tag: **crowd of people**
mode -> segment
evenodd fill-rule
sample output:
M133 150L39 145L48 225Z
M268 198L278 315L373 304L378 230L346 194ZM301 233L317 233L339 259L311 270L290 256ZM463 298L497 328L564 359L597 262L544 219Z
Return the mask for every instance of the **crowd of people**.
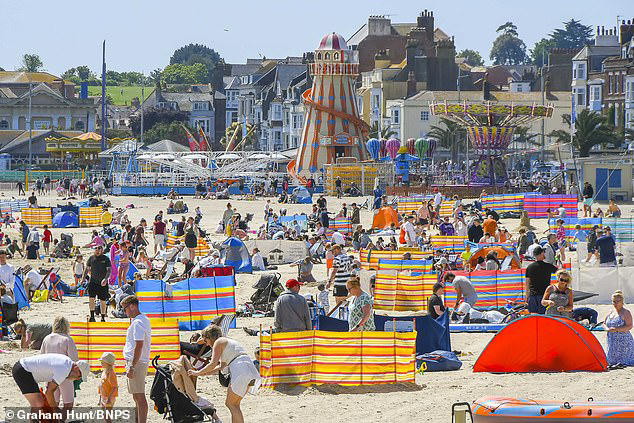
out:
M571 273L562 266L580 240L588 244L587 261L596 258L603 267L616 265L615 239L608 227L596 227L589 231L578 229L570 241L564 226L565 208L561 205L551 215L558 219L557 228L540 241L524 215L516 234L509 231L496 211L482 207L481 200L468 205L456 195L451 198L451 211L441 214L445 196L436 188L431 197L412 213L404 213L381 229L364 226L360 217L365 204L344 203L332 211L325 196L318 195L309 213L289 217L285 208L276 211L270 198L264 203L262 224L256 229L249 228L254 215L241 213L237 206L227 203L215 233L247 240L251 238L304 242L308 254L296 262L297 276L284 282L286 289L276 297L273 307L273 332L309 331L314 325L312 308L328 313L337 308L345 310L349 331L375 331L373 300L376 279L362 280L358 253L362 250L395 250L403 260L411 260L413 251L424 251L432 261L437 280L427 301L427 312L434 319L448 312L454 321L500 321L505 315L497 311L479 312L479 294L469 272L484 270L505 270L502 258L494 250L472 262L472 251L482 245L510 245L525 270L525 304L527 312L564 317L597 325L598 312L575 304ZM135 286L136 280L148 278L161 279L168 284L188 277L201 276L203 267L222 264L220 248L214 246L207 257L196 258L198 242L208 235L201 225L203 216L198 206L190 216L183 214L188 209L182 198L171 194L167 213L181 213L180 218L168 219L160 210L149 225L145 218L133 223L123 208L115 210L111 224L93 232L90 241L81 247L91 249L87 259L79 251L72 257L73 285L85 287L89 300L89 321L106 321L110 307L112 317L132 319L123 352L126 363L126 386L135 403L139 423L147 420L148 406L145 393L145 381L150 361L151 324L139 309ZM22 319L13 328L22 348L39 350L41 354L21 359L13 367L13 378L29 403L33 408L58 405L65 410L72 408L75 389L80 381L87 381L89 370L86 363L78 359L76 346L68 334L68 321L58 316L51 325L28 324ZM201 332L197 341L187 347L181 343L182 357L171 364L175 383L198 407L211 407L210 403L196 392L196 377L220 373L227 385L226 404L234 422L244 421L240 404L247 393L256 391L260 381L258 369L243 346L226 335L219 326L212 324ZM33 258L53 255L56 243L48 227L28 227L22 220L19 225L21 244L0 231L0 236L8 246L0 251L0 295L3 301L14 301L14 268L7 260L18 255ZM634 340L630 334L632 316L625 306L623 293L616 291L613 296L613 308L603 323L607 336L607 357L610 365L634 365ZM99 405L104 408L113 407L119 394L112 351L100 357L103 369L99 391ZM468 241L460 254L431 248L431 236L463 236ZM67 196L102 188L107 192L106 181L94 181L90 185L61 182ZM40 287L43 276L35 269L25 269L24 284L28 295ZM196 366L186 352L193 348L198 354L204 347L210 350L208 365ZM259 249L251 250L252 266L257 271L271 269ZM393 206L377 187L372 205L375 214L380 208ZM277 180L273 179L253 189L268 194L277 190ZM196 187L197 198L207 198L211 190L201 182ZM35 191L41 196L53 189L44 179ZM325 266L327 274L324 281L314 276L315 266ZM455 292L456 300L452 305L443 298L448 290ZM608 212L613 216L620 215L620 209L611 203ZM168 249L167 242L169 233L178 238ZM39 394L38 383L47 383L44 395ZM584 210L592 214L592 202L584 202ZM310 292L300 293L306 283L316 290ZM583 191L584 198L593 196L590 188ZM228 186L214 186L215 192L226 190ZM335 221L348 222L348 226L334 225ZM257 335L258 331L245 328L246 333ZM333 296L335 309L328 299ZM553 273L557 282L550 283ZM37 205L36 192L32 201Z

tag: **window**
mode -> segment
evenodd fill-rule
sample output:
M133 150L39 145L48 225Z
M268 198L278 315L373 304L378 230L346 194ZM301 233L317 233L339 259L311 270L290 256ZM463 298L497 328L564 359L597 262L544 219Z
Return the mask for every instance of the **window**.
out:
M392 123L395 124L399 124L400 122L399 110L397 109L393 109L392 112Z
M423 110L425 111L421 111L420 116L421 121L428 121L429 119L429 111Z
M339 55L336 51L333 56L334 60L338 60L339 59Z
M207 102L194 102L193 105L193 110L198 111L204 111L209 110L209 103Z
M324 55L325 60L330 60L330 53L327 52L326 54L325 52L325 57Z
M84 125L83 121L77 121L74 126L75 126L75 130L84 130ZM37 122L36 123L37 125Z
M523 90L523 86L521 84L517 84L517 88L516 91L518 92L522 92Z
M380 106L380 96L377 94L373 96L372 104L372 108L374 109L378 109Z
M1 120L0 123L0 129L9 129L9 122L6 120Z
M208 133L209 131L209 120L205 120L196 120L195 122L195 126L203 129L203 132Z
M280 121L282 120L282 108L281 104L273 104L272 107L272 113L271 120Z
M290 118L289 113L288 111L284 111L283 115L284 117L284 125L287 126L290 124Z
M614 75L612 74L610 74L609 77L608 87L609 93L610 94L614 93Z
M634 101L634 81L628 81L626 85L626 99L630 101Z
M585 63L579 63L577 69L577 78L580 79L585 79Z
M292 117L292 129L299 129L302 127L303 121L302 123L303 116L295 114Z
M576 91L576 105L581 106L585 106L586 104L585 93L585 89L583 88L577 88Z
M237 122L238 120L238 112L234 111L232 111L231 114L231 122Z
M597 85L594 85L590 87L590 101L600 101L601 99L601 87Z

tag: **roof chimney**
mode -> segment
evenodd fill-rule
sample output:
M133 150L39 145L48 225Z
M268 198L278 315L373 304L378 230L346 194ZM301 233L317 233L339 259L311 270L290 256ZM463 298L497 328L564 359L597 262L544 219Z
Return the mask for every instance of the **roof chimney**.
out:
M407 89L406 96L407 98L411 97L416 94L417 90L417 85L415 77L414 72L413 70L410 70L408 74L407 85Z

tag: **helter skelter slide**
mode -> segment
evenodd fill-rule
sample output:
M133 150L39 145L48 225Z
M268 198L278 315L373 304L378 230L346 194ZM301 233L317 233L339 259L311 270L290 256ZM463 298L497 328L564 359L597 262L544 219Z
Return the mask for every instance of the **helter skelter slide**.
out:
M348 48L343 38L334 32L323 37L314 55L314 61L310 66L310 71L313 78L313 87L302 94L306 110L301 142L295 160L291 161L287 168L288 174L304 185L309 176L323 171L323 164L335 163L337 157L353 157L360 161L368 158L363 143L369 129L367 123L360 119L354 87L355 79L358 74L358 65L357 52Z

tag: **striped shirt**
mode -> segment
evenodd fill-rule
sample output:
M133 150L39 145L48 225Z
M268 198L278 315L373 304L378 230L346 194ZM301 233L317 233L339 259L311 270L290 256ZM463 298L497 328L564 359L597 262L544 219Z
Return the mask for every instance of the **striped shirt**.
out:
M337 267L337 271L334 280L334 285L345 286L351 274L352 260L347 254L341 253L333 259L333 267Z

